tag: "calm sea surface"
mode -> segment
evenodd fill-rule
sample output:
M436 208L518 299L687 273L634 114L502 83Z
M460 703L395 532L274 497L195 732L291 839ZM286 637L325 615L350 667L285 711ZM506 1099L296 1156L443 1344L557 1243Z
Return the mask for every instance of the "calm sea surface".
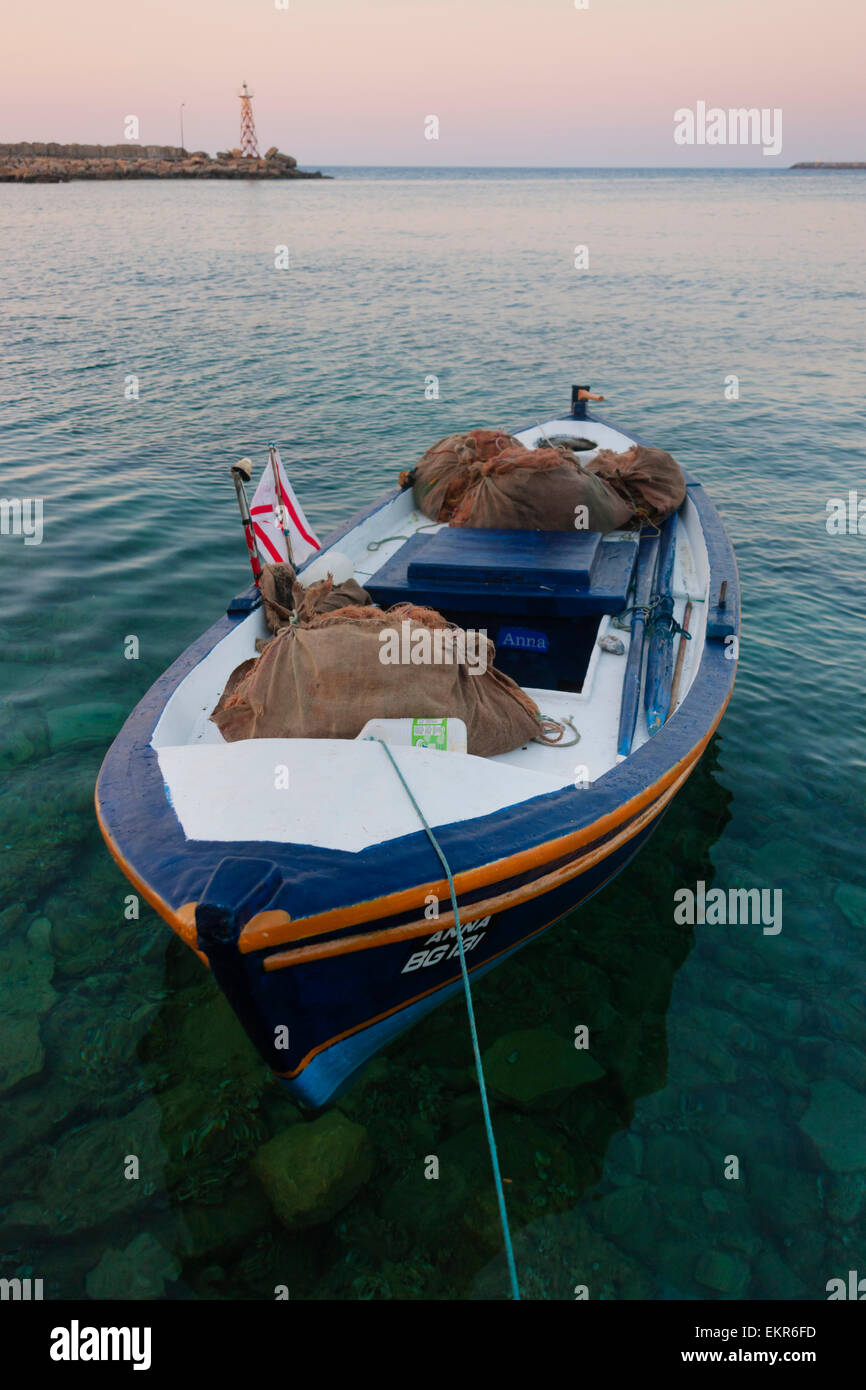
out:
M205 973L146 905L129 921L128 885L103 848L90 798L106 744L145 689L248 580L228 464L245 453L261 465L272 437L320 535L375 498L438 437L475 425L521 427L567 407L573 380L605 393L607 417L668 449L710 489L738 552L744 604L739 682L712 749L640 857L588 907L475 987L482 1047L522 1032L516 1064L530 1069L545 1032L567 1040L586 1022L603 1078L529 1111L494 1107L523 1296L682 1299L825 1298L827 1281L863 1267L866 1227L866 1062L863 621L866 536L827 534L826 500L865 492L863 323L866 178L845 174L336 170L334 182L283 184L149 183L0 187L0 260L5 288L0 496L44 499L43 543L0 535L0 1000L4 1040L0 1080L0 1275L43 1277L46 1297L271 1298L280 1284L296 1299L501 1298L507 1288L464 1009L455 1001L388 1048L339 1106L365 1132L372 1159L349 1176L358 1194L313 1230L285 1231L273 1217L249 1165L268 1138L304 1121L269 1079ZM672 894L695 883L783 890L783 930L774 936L753 925L677 927ZM439 1182L423 1179L425 1155L440 1158ZM118 1177L126 1155L138 1156L140 1176ZM438 376L440 399L425 400L427 376ZM139 660L124 659L127 637L139 638ZM577 246L588 247L589 268L574 269Z

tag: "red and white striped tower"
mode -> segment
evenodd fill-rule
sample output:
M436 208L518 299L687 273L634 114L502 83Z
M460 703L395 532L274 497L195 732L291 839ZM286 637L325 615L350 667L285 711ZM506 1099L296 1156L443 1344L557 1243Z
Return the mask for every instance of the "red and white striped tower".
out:
M240 142L242 157L260 159L251 102L253 94L249 92L245 81L239 94L241 102L241 113Z

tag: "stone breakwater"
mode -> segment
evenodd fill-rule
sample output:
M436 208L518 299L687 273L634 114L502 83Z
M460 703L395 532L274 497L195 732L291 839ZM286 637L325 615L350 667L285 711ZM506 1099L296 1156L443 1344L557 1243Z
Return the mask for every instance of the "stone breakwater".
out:
M191 153L177 147L121 144L111 146L22 142L14 144L0 144L0 182L62 182L78 179L92 180L156 178L288 179L325 178L330 176L299 169L295 158L271 147L261 159L244 158L238 149L220 152L214 158L202 150Z

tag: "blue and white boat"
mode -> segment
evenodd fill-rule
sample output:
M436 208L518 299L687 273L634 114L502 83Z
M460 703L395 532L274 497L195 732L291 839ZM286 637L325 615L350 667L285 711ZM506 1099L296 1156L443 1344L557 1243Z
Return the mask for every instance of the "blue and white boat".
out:
M687 500L658 534L483 531L432 525L417 509L411 488L393 490L337 530L301 574L352 575L382 607L407 600L434 607L464 627L485 628L496 645L496 666L518 681L543 713L579 733L579 743L531 744L491 758L362 740L260 739L226 743L210 717L233 669L257 653L256 640L270 635L254 585L165 672L133 711L105 757L96 789L97 814L108 847L134 886L210 969L264 1060L301 1104L322 1107L383 1045L462 988L457 932L447 878L392 762L393 757L454 873L467 971L474 978L500 964L602 888L637 852L702 755L730 699L736 669L739 595L735 557L717 511L699 483L687 475ZM625 451L636 439L592 414L579 401L571 414L516 432L527 447L547 438L583 438L589 446ZM275 784L274 767L288 768L290 795Z

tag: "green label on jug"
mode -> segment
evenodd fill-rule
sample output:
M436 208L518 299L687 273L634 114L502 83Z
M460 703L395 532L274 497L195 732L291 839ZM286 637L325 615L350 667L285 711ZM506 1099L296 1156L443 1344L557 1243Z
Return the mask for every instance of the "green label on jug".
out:
M415 746L446 750L447 746L447 718L429 719L416 718L412 720L411 746Z

